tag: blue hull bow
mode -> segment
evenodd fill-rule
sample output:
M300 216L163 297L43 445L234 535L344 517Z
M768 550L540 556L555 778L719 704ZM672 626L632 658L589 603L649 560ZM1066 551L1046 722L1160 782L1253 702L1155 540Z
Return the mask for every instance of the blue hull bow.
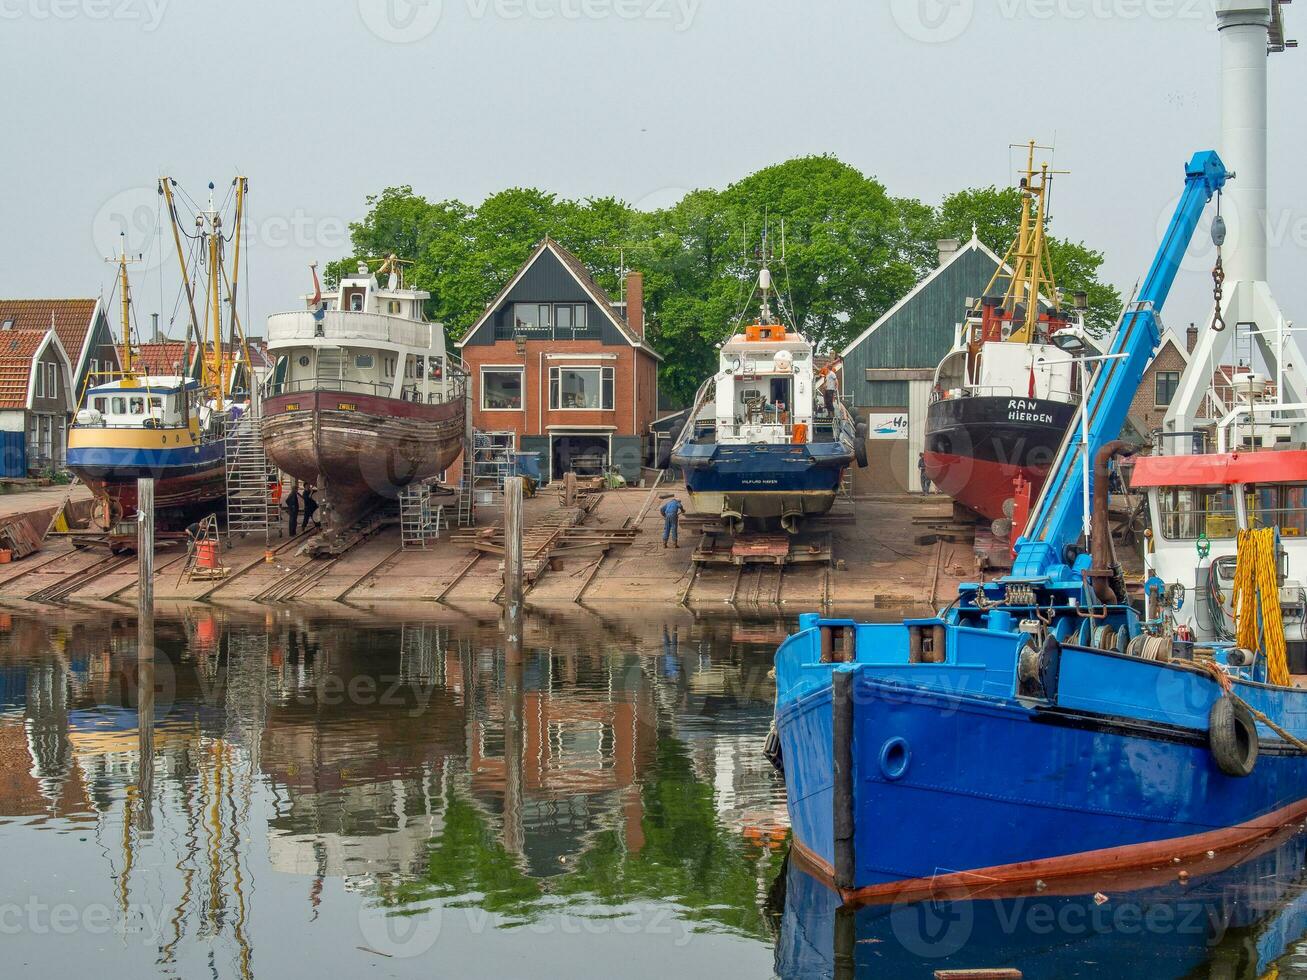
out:
M1214 869L1307 816L1307 757L1266 728L1260 731L1260 751L1252 774L1239 779L1221 772L1208 745L1207 719L1222 690L1212 675L1190 665L1162 663L1067 644L1056 651L1056 662L1041 665L1043 687L1038 696L1019 696L1020 634L924 621L899 625L859 624L804 616L800 631L777 652L778 705L776 715L796 850L850 899L871 901L934 893L943 888L1021 888L1033 881L1074 880L1112 870L1149 867ZM1307 729L1307 693L1235 681L1235 692L1257 710ZM912 627L943 639L938 663L913 662ZM851 643L855 657L845 664L821 661L843 642Z

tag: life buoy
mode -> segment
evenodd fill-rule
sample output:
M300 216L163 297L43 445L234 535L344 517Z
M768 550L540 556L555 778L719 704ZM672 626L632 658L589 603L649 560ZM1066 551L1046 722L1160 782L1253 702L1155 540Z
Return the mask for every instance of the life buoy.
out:
M1227 693L1214 703L1209 714L1209 748L1218 767L1225 774L1234 777L1246 777L1253 772L1258 757L1259 745L1255 721L1247 706Z

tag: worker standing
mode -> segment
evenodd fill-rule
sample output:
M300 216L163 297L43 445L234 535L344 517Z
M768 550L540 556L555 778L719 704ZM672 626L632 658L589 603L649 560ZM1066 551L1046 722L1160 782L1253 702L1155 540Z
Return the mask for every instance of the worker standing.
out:
M294 480L291 485L290 492L286 496L284 506L288 514L288 537L294 537L297 531L297 523L300 506L298 480Z
M312 484L306 483L303 490L303 500L304 512L302 530L307 531L311 520L314 520L314 515L319 506L313 495L315 487Z
M660 512L664 519L663 547L667 548L670 539L672 547L679 548L679 519L684 507L677 498L673 497L662 505Z

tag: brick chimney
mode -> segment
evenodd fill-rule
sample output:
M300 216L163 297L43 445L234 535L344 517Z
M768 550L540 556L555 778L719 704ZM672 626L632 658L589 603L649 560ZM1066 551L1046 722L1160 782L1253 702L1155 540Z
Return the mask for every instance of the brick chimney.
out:
M1195 351L1198 339L1198 329L1192 321L1186 332L1186 344L1187 352L1191 354Z
M644 339L644 300L643 273L636 271L631 271L627 273L626 284L625 308L627 325L637 337Z

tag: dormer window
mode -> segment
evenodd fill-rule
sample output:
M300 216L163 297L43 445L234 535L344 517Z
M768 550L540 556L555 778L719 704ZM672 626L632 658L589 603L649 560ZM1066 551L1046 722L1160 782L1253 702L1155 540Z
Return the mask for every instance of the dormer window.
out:
M0 326L0 330L8 331L12 329L15 321L11 318L4 320Z

